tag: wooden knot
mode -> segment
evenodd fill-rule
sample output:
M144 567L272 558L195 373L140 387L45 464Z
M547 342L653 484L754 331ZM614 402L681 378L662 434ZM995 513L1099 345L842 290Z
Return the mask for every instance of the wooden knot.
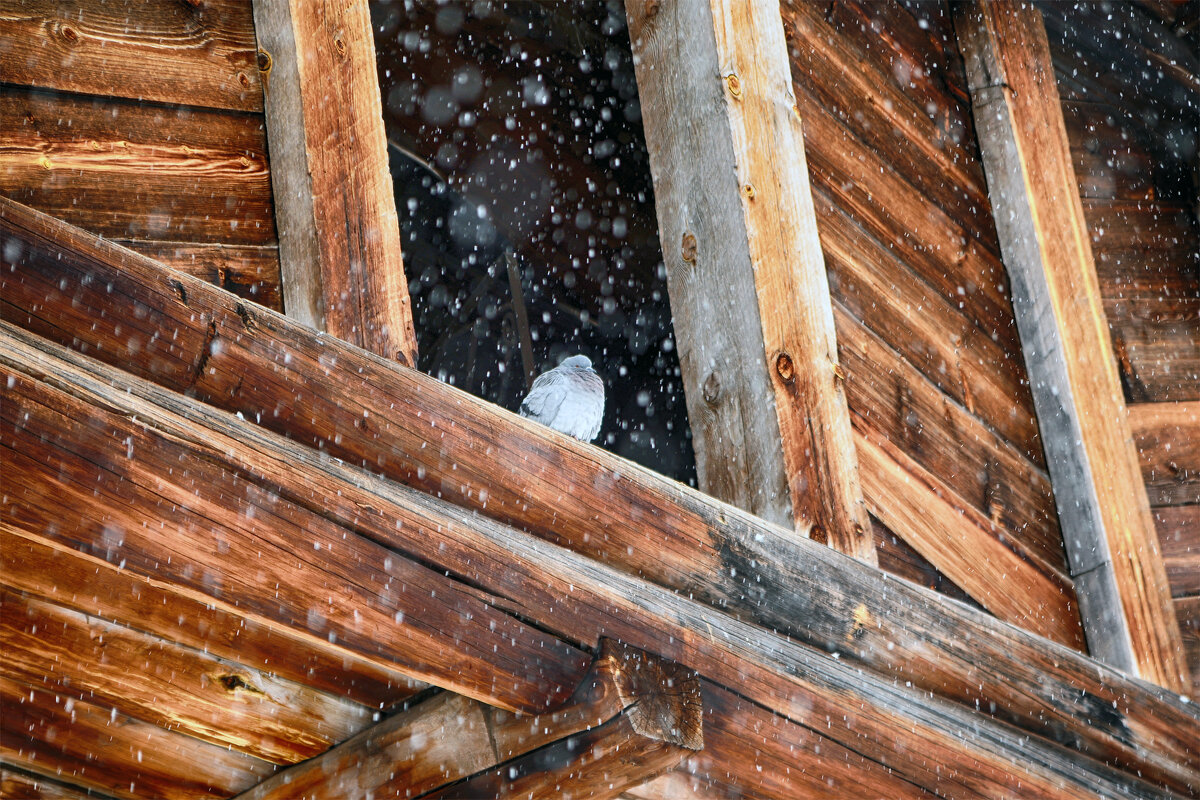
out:
M250 80L247 75L243 72L237 72L237 78L238 82L242 85L243 88L249 88L251 84Z
M58 29L59 35L67 42L71 44L78 42L79 37L75 29L67 25L61 25Z
M661 6L660 0L648 0L644 5L644 16L647 18L651 18L657 15Z
M687 232L682 236L681 249L681 255L684 261L690 264L694 265L696 262L698 247L697 239L691 232Z
M795 369L793 361L788 353L782 352L777 356L775 365L776 371L780 378L787 384L792 384L795 378Z
M273 59L269 52L259 49L256 58L258 68L262 73L269 73L273 65Z
M346 54L346 46L344 40L341 36L335 37L334 44L335 48L339 57L344 57Z
M834 362L832 366L835 380L839 383L844 383L846 378L844 370L839 363Z
M735 98L741 98L742 90L740 80L736 73L731 72L726 78L727 87L731 95Z
M720 399L721 391L721 383L719 373L715 370L708 375L702 386L702 391L704 399L710 406L715 406Z
M747 199L753 199L756 193L755 189L752 184L746 182L741 188L743 196Z

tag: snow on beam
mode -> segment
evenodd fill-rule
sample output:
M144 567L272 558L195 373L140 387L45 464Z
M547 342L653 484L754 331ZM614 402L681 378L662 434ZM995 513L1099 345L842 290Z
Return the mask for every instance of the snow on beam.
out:
M255 0L253 7L264 96L270 163L281 261L284 308L289 316L386 357L414 366L417 347L401 253L399 225L392 185L369 10L365 0L315 6L294 0Z
M688 597L761 625L741 633L775 642L772 629L807 645L804 658L819 660L819 672L851 662L859 685L863 669L950 701L956 709L993 711L997 718L1175 787L1200 783L1200 756L1192 746L1200 726L1195 706L1029 633L878 571L589 445L583 445L418 373L397 366L18 204L0 198L0 227L9 238L1 280L0 317L178 391L183 391L351 462L461 505L483 526L484 515L506 521L613 567L621 581L634 574L658 585L634 584L649 591L669 588L665 603ZM432 534L422 543L435 562L447 556L436 548L445 536ZM564 576L555 570L535 577L534 587ZM657 641L637 645L661 653ZM972 712L971 725L988 722Z
M1042 14L1029 3L986 0L957 7L955 20L967 70L977 133L1004 262L1012 285L1013 308L1020 333L1063 534L1090 652L1100 659L1180 693L1189 687L1184 650L1127 414L1075 175Z
M778 524L790 525L835 548L872 564L876 562L871 527L862 495L848 408L838 358L830 292L819 237L779 7L775 0L628 0L626 6L675 326L701 487L707 492Z

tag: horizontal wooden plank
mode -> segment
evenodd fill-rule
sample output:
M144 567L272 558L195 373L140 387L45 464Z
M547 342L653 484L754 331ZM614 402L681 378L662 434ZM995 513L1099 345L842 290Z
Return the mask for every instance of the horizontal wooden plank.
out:
M1097 252L1128 252L1172 250L1187 246L1196 239L1197 223L1187 205L1172 203L1147 203L1132 201L1123 202L1086 198L1081 201L1093 249Z
M1179 323L1172 321L1157 323L1144 322L1136 326L1124 326L1112 330L1113 346L1119 369L1123 389L1131 404L1182 401L1192 402L1200 400L1200 318Z
M307 637L326 638L352 653L495 704L527 709L553 704L570 695L589 658L492 607L486 595L456 583L435 571L397 558L386 548L356 536L282 493L274 483L215 464L203 447L204 433L198 430L171 440L95 405L101 398L80 398L10 371L11 381L0 417L7 426L0 447L14 475L6 481L5 514L11 524L185 590L237 608L262 625ZM337 559L321 560L322 551L339 553Z
M1195 767L1180 769L1175 759L1188 759L1187 729L1196 723L1168 699L1172 696L1126 679L1078 655L974 611L875 572L808 542L781 543L777 529L593 447L578 444L411 370L396 367L199 282L0 198L0 227L23 247L19 262L0 275L3 318L137 372L163 386L179 388L334 454L554 540L699 599L728 608L814 647L973 708L983 706L1031 731L1044 732L1116 764L1135 764L1146 775L1187 782ZM1075 706L1081 691L1119 712L1100 718ZM153 338L151 332L168 327L179 333L170 341Z
M1132 404L1128 406L1129 418L1148 495L1152 506L1170 506L1192 504L1200 504L1200 401Z
M948 301L912 271L894 252L857 226L826 194L819 192L815 196L822 213L822 245L829 271L833 297L941 390L1004 437L1037 466L1045 466L1023 359L1019 351L1005 352L998 343L981 331L956 304Z
M1186 658L1190 668L1193 690L1200 693L1200 597L1187 597L1177 599L1174 604L1183 635Z
M0 796L14 800L85 800L90 797L96 800L107 800L108 796L76 788L61 782L22 771L17 771L0 762Z
M425 684L407 677L388 665L380 665L344 652L334 652L307 638L260 624L242 614L232 605L211 603L168 584L137 575L105 560L37 536L18 532L6 521L0 521L0 561L4 584L69 609L112 622L119 621L152 635L225 659L377 709L386 709L425 688Z
M1017 540L1023 548L1052 567L1065 572L1066 564L1049 477L977 418L941 392L917 370L841 307L835 304L841 362L847 377L846 384L852 413L878 431L948 488Z
M236 245L125 239L115 242L244 298L279 311L283 311L278 245Z
M5 711L0 717L0 758L16 767L127 800L157 797L166 800L223 799L261 781L275 770L272 764L127 716L107 706L63 695L0 674L0 701Z
M208 457L224 470L243 475L294 475L320 505L326 519L350 526L404 555L426 562L490 594L495 605L506 608L550 633L598 646L603 636L658 651L792 721L810 726L823 719L822 734L878 763L871 771L859 765L864 782L887 776L951 795L972 791L991 797L1009 796L1018 786L1048 798L1119 794L1162 798L1167 795L1138 779L974 711L901 684L905 672L880 676L840 657L861 647L880 648L870 633L897 604L913 609L939 603L937 597L897 582L872 586L872 570L814 543L799 541L807 553L784 559L797 543L785 529L763 524L729 506L721 513L760 543L759 591L778 597L821 564L857 573L855 626L832 655L790 640L671 590L651 584L428 495L409 490L199 404L8 328L4 359L9 368L40 375L39 383L53 384L76 395L100 397L123 419L134 419L167 441L193 440L197 421L204 420ZM1008 671L1030 663L1030 644L1050 650L1057 669L1076 660L1082 675L1104 680L1097 702L1131 702L1131 692L1179 737L1200 731L1200 716L1193 707L1164 693L1157 699L1094 662L1079 660L1068 651L1010 628ZM1161 771L1168 782L1200 783L1200 771L1191 779L1187 753L1157 751L1140 759L1140 769ZM973 679L984 678L987 644L1004 626L981 635L989 620L977 618L974 633L960 632L973 654ZM1057 738L1083 736L1096 728L1072 729L1055 733ZM1123 747L1108 744L1104 759L1121 758ZM1020 683L1024 693L1044 684L1049 674L1042 670L1042 682ZM1070 691L1064 710L1076 712L1077 691ZM843 581L822 581L821 598ZM772 564L795 564L791 571L765 571ZM753 568L742 557L734 560L744 575ZM812 607L793 611L811 620L818 611ZM365 609L352 597L343 602L357 612ZM127 549L126 568L138 568ZM93 458L121 458L116 454L94 453ZM278 487L283 495L297 493L294 487ZM134 445L147 458L146 442Z
M98 234L115 239L149 239L269 246L276 241L262 116L179 107L152 106L110 98L99 99L22 90L7 86L0 88L0 150L6 165L0 173L0 193Z
M8 653L2 669L5 674L63 696L84 699L117 709L120 713L276 764L289 764L316 756L372 723L370 709L200 651L4 589L0 594L0 644Z
M1177 599L1189 596L1200 595L1200 505L1158 507L1153 510L1164 562L1173 597Z
M17 85L104 96L245 111L262 111L263 99L253 22L248 5L236 0L215 0L196 5L175 3L168 0L105 2L98 0L67 2L60 0L31 0L0 12L0 44L6 55L5 81Z

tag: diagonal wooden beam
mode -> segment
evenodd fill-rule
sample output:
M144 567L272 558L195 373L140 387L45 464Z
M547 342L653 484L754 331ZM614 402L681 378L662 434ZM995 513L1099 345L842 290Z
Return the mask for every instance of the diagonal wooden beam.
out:
M575 442L411 370L400 368L88 234L0 198L0 227L9 238L0 279L0 316L175 390L190 393L289 436L292 446L309 441L333 455L451 500L479 515L502 519L617 569L787 635L813 649L975 710L983 708L1029 732L1069 741L1074 749L1176 785L1193 785L1194 707L1068 650L878 572L600 450ZM297 446L294 453L259 468L273 475L305 452ZM374 500L346 506L344 519L357 521ZM345 503L341 483L324 492L324 503ZM256 426L244 424L231 442L256 438ZM415 543L436 548L440 532Z
M364 0L315 6L294 0L255 0L253 6L263 84L270 162L281 262L284 306L288 316L409 366L416 364L416 341L401 254L399 227L392 186L368 3Z
M1096 657L1178 692L1187 690L1184 650L1132 437L1075 176L1044 24L1037 8L1015 0L982 0L958 6L955 20L967 70L978 137L1001 248L1012 286L1013 305L1032 386L1034 400L1089 648Z
M302 795L309 800L341 799L350 786L357 792L381 796L393 792L422 797L507 797L537 793L533 781L547 782L572 796L610 797L677 764L688 752L702 748L699 681L694 674L639 650L604 639L599 654L573 694L563 705L542 714L522 715L502 711L459 695L444 692L389 718L314 759L279 773L239 796L238 800L281 800ZM626 781L606 786L612 774L601 760L604 753L618 754L629 770Z
M989 655L989 641L1006 630L980 614L953 634L970 649L973 681L1000 671L1022 697L1050 689L1059 697L1056 707L1041 706L1043 731L1080 749L1068 748L900 682L909 672L882 675L840 658L860 647L887 649L870 639L888 608L907 609L904 630L889 641L897 651L916 635L924 652L945 647L922 608L939 602L935 596L891 580L878 587L870 569L808 541L804 570L821 569L821 556L853 568L848 580L860 602L854 625L834 654L825 653L562 548L393 483L39 339L4 324L0 358L12 399L1 407L22 425L5 425L49 449L57 469L44 477L24 462L9 481L7 516L111 553L127 569L184 583L193 573L205 586L225 587L247 611L261 607L255 596L263 587L287 601L282 582L270 570L279 556L249 552L229 532L221 532L229 557L213 561L211 500L240 492L260 499L248 519L278 517L293 503L347 530L335 543L307 529L304 535L322 544L310 561L331 570L355 564L354 583L362 585L374 571L403 576L398 588L377 582L342 598L336 609L356 624L327 625L339 640L360 651L363 631L381 630L373 639L392 656L406 661L422 651L402 641L408 627L422 624L409 600L429 598L429 607L469 588L527 624L543 641L536 676L549 688L572 664L570 640L597 647L604 636L657 651L810 732L816 722L824 739L791 742L789 751L858 753L867 793L908 798L920 787L952 795L973 791L992 797L1009 796L1018 786L1048 798L1110 794L1165 798L1165 792L1106 763L1136 763L1139 772L1185 792L1200 784L1200 767L1190 745L1200 727L1194 706L1160 695L1052 644L1030 652L1031 635L1012 632L1001 656ZM127 462L150 466L141 481L158 480L169 462L190 491L182 497L161 486L174 512L147 525L120 516L139 480L135 470L122 474L121 495L108 498L103 483L84 473L79 482L63 454L69 449L121 471ZM447 645L463 646L462 658L484 649L465 638L474 622L480 629L503 623L483 608L458 604L461 623L428 646L426 676L447 686L460 684L457 665L440 657ZM90 404L87 427L47 418L26 396L52 401L56 392ZM748 537L785 549L796 542L784 533L726 506L722 513L749 527ZM515 669L472 684L482 699L512 698ZM418 561L449 582L435 587L409 585ZM163 529L174 546L173 563L154 549L155 528ZM57 517L38 516L48 489L61 499ZM381 626L374 616L404 609L408 625ZM362 549L370 543L385 548L391 563L380 564ZM770 596L783 596L777 578L760 571ZM491 655L501 669L510 657L500 643ZM185 510L193 504L205 516L187 524ZM124 546L114 544L111 532L120 522ZM203 562L189 552L192 546L210 555ZM306 624L285 608L293 628ZM1131 742L1151 743L1154 749L1135 750ZM195 457L182 456L180 447L197 448ZM947 678L932 661L924 669ZM27 452L31 445L18 443L11 453ZM826 580L821 594L839 583ZM1064 667L1073 679L1063 687Z
M821 250L779 7L777 0L628 0L626 4L675 327L701 486L707 492L774 522L810 531L813 538L872 564L877 560L859 481L854 442L838 358L828 281Z

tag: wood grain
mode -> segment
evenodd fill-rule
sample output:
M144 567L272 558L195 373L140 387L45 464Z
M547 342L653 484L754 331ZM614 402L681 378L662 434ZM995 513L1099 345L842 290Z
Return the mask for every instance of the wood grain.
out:
M279 252L277 245L239 245L137 240L123 239L115 242L183 272L277 311L282 311Z
M1173 597L1177 599L1190 596L1200 595L1200 505L1162 507L1154 509L1155 519L1164 560Z
M129 716L276 764L291 764L319 754L370 724L370 709L199 651L4 589L0 596L0 644L8 654L0 671L13 678L53 691L59 695L107 705Z
M1178 692L1187 688L1180 635L1130 432L1109 331L1104 313L1041 14L1029 6L1004 2L980 2L959 8L956 20L971 84L977 130L1002 249L1013 286L1014 302L1073 574L1089 580L1076 585L1091 653Z
M61 390L103 397L121 419L133 419L173 441L194 439L192 419L204 419L211 459L241 474L279 474L282 465L320 499L327 519L348 522L401 557L437 565L438 574L454 575L546 633L596 645L605 637L656 650L800 725L822 721L822 733L906 781L950 795L974 792L990 797L1009 796L1019 787L1049 798L1120 794L1165 798L1164 792L1079 753L905 685L905 671L879 675L839 657L859 649L886 649L874 638L884 621L881 603L913 609L946 601L900 584L872 588L867 567L815 543L800 541L808 552L787 575L756 574L763 591L773 595L813 573L815 564L838 565L860 575L853 625L835 655L805 646L677 593L614 570L595 561L301 447L230 415L214 414L190 399L126 377L89 359L58 350L61 359L24 334L11 334L6 341L7 364L24 363ZM1118 674L1010 627L1003 670L1019 672L1031 663L1030 645L1048 650L1055 671L1074 664L1081 685L1091 684L1100 691L1096 703L1117 702L1107 724L1124 727L1130 702L1164 729L1155 750L1139 757L1139 770L1181 787L1200 782L1193 755L1169 740L1193 741L1200 719L1193 707L1165 693L1156 698ZM963 630L963 646L973 654L973 681L985 678L987 642L1007 628L978 615L976 625L992 626L991 635ZM760 525L751 537L766 547L796 547L785 530ZM1085 726L1058 729L1057 738L1094 736L1101 727L1090 708ZM1109 741L1102 748L1104 762L1126 758L1128 745ZM1078 691L1069 691L1054 718L1078 713ZM1038 682L1016 681L1024 694L1053 681L1045 661ZM723 512L743 526L755 525L754 518L727 506ZM811 623L817 609L793 610ZM762 563L785 563L778 556L767 551ZM367 614L361 603L348 598L346 607ZM546 648L543 669L559 658ZM828 597L835 582L825 581L820 597ZM894 651L907 647L903 638L891 640ZM138 568L127 549L127 568ZM498 680L491 692L507 691ZM134 444L146 456L145 443Z
M1029 731L1068 738L1072 747L1186 785L1191 781L1173 760L1188 758L1191 722L1174 719L1179 710L1162 693L957 603L893 580L815 544L786 540L777 528L599 450L579 444L408 369L402 369L262 309L249 307L226 293L0 198L0 226L20 247L20 260L0 273L2 317L174 389L180 389L334 455L535 533L706 603L728 608L807 645L973 709L983 707ZM1100 719L1074 705L1081 691L1120 712ZM225 441L235 449L257 430L249 424ZM357 519L370 500L347 508L346 519ZM151 335L162 328L178 332L169 342ZM342 501L332 486L323 501ZM432 533L424 545L443 540ZM643 647L662 652L658 642Z
M1200 401L1170 403L1134 404L1128 406L1129 421L1151 506L1167 506L1200 504Z
M104 2L100 0L67 3L60 0L30 0L0 10L0 46L5 52L5 82L19 85L107 97L245 111L262 111L262 97L252 16L245 3L234 0L210 0L201 4L175 3L167 0Z
M115 99L94 99L1 87L0 92L0 153L6 168L0 171L0 193L96 233L115 239L146 239L251 245L273 245L276 239L262 116L147 105Z
M840 382L829 288L819 242L799 119L794 108L786 48L777 2L731 2L667 4L629 2L627 8L664 252L672 266L668 278L701 479L705 490L780 523L788 506L794 525L839 550L875 564L870 526L862 500L844 390ZM708 464L734 462L733 451L759 454L766 462L782 458L782 463L756 469L710 474ZM744 419L774 406L776 425L747 423ZM788 489L772 499L781 469ZM760 340L765 352L755 353L752 344ZM712 217L729 214L727 223Z
M258 41L273 65L264 92L286 312L298 320L411 367L416 364L416 341L401 253L399 225L392 187L368 3L324 4L314 9L297 0L256 0L253 4Z
M3 570L3 583L32 597L38 597L92 617L131 625L137 630L241 664L375 709L388 708L426 687L401 674L389 664L382 666L344 652L334 651L285 630L259 624L230 605L214 605L162 582L135 575L97 556L91 556L39 536L20 533L5 521L0 522L0 566Z
M0 796L14 800L85 800L90 797L99 800L107 800L108 796L75 788L61 782L27 773L16 771L0 762Z
M171 800L224 799L272 774L274 765L127 716L112 708L85 700L58 697L51 691L0 675L0 701L5 709L0 719L0 758L13 766L126 800L138 800L150 796Z

